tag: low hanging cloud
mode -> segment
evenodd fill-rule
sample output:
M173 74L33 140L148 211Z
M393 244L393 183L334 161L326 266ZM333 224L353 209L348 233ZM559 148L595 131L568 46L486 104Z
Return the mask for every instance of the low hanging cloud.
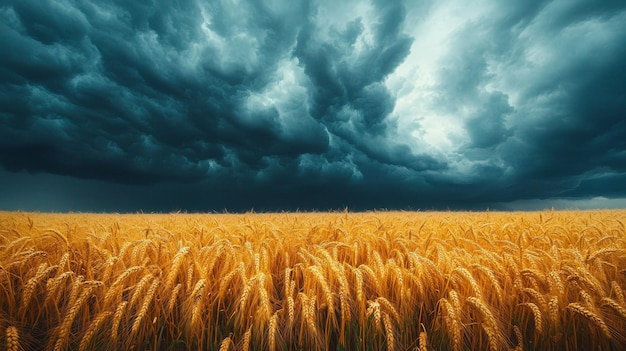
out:
M59 208L79 210L259 209L392 208L480 208L517 201L554 198L587 199L595 197L626 198L626 153L626 72L622 64L626 59L626 5L621 1L517 1L506 4L485 0L469 5L457 0L423 4L394 1L237 1L157 1L150 3L9 0L0 5L0 44L4 49L0 58L0 182L18 198L30 198L25 189L34 184L52 184L70 199L80 192L101 199L100 205L69 200ZM2 208L38 208L32 205L3 200Z

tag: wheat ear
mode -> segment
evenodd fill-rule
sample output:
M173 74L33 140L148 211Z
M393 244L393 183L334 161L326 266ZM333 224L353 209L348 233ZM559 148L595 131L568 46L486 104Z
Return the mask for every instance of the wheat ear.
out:
M610 331L608 327L604 321L596 313L589 309L579 303L570 303L567 308L576 313L584 317L594 323L598 327L600 328L602 332L606 337L610 339L611 337Z
M174 257L172 261L171 268L167 275L165 284L164 291L169 291L174 285L175 280L177 276L179 268L183 262L183 258L189 253L190 249L189 247L182 247L177 253Z
M111 336L112 344L115 345L117 341L118 335L119 326L127 305L128 305L128 301L124 301L120 303L116 309L113 319L111 331Z
M624 294L623 290L620 286L616 281L612 281L611 283L611 287L614 294L616 295L617 301L620 305L625 306L626 306Z
M472 274L465 268L461 267L454 269L459 273L469 282L475 297L482 300L482 294L480 288Z
M136 336L139 327L143 319L147 313L151 302L152 302L154 296L157 288L159 284L159 279L155 279L152 283L147 292L138 314L133 324L131 331L131 335Z
M355 285L356 299L360 306L364 301L363 288L363 275L362 271L357 268L354 268L353 270L355 277Z
M498 341L498 330L497 323L490 310L481 300L473 296L467 298L467 301L475 307L483 316L485 323L483 323L483 328L486 333L488 337L488 342L490 351L495 351L499 350Z
M6 328L6 343L7 343L6 347L7 351L17 351L21 350L21 348L19 342L19 334L17 328L14 326L10 326Z
M251 337L252 327L249 327L247 331L245 332L243 342L242 351L249 351L250 341Z
M616 301L610 298L606 297L601 300L603 306L608 306L611 308L624 318L626 319L626 308L625 308Z
M143 291L147 284L152 280L157 280L150 274L148 274L142 278L135 286L133 289L133 293L130 300L129 301L131 308L136 305L136 304L143 293Z
M384 297L381 296L376 299L376 303L377 302L387 310L387 313L389 313L393 316L397 323L400 323L400 316L399 314L391 302Z
M522 303L522 305L529 307L533 314L534 321L535 325L535 329L538 334L542 334L543 330L543 320L540 308L536 305L536 304L528 302L530 303Z
M548 276L548 282L552 289L556 290L559 294L560 296L564 295L565 291L565 288L561 279L557 271L551 271Z
M178 295L182 287L182 286L181 282L175 286L170 295L169 300L167 306L167 314L171 314L175 305L178 300Z
M457 292L454 290L450 290L448 294L449 296L450 302L452 305L454 309L455 314L457 315L459 314L461 310L461 306L460 299Z
M375 301L368 301L367 315L368 317L372 316L374 317L375 325L376 328L381 328L382 326L381 319L382 319L380 302Z
M427 334L424 330L424 332L420 332L419 337L419 350L422 351L428 351L427 340Z
M232 341L230 337L226 337L221 343L219 350L220 351L228 351L230 348Z
M537 302L537 306L541 307L541 309L545 309L547 307L547 303L545 297L540 293L536 290L532 288L525 288L522 290L531 296L532 296L535 301Z
M59 351L63 349L69 338L70 330L73 322L79 310L85 301L90 295L93 290L93 286L89 286L83 290L80 295L76 300L70 307L64 318L62 323L59 328L59 335L57 340L54 346L54 351Z
M293 297L294 296L289 295L288 297L287 295L287 302L288 320L288 324L290 328L293 325L295 316L295 301Z
M453 347L451 348L455 351L461 351L461 332L458 317L455 309L453 305L447 299L441 298L440 302L446 312L445 320L447 325L450 330Z
M265 283L265 274L263 273L259 273L258 285L260 294L261 302L261 306L263 309L264 314L265 318L270 318L272 314L272 308L270 302L269 295L266 288Z
M106 311L99 314L90 324L86 332L81 340L79 347L79 351L83 351L87 350L87 346L88 346L92 338L99 329L102 324L113 312Z
M269 330L268 334L269 340L269 349L270 351L274 351L275 350L276 340L276 335L278 324L278 311L274 313L269 322Z
M202 310L203 303L202 298L204 290L206 286L206 279L201 279L197 281L191 294L193 301L192 316L191 321L191 325L195 327L199 321Z
M388 347L387 350L392 351L395 349L395 339L393 331L393 325L391 320L388 314L387 313L383 313L382 318Z
M46 271L47 263L43 263L39 265L39 266L35 275L30 279L28 281L24 288L21 309L21 314L24 314L37 287L37 286L45 276Z
M517 346L515 347L514 351L523 351L523 339L522 334L520 328L516 325L513 326L513 327L515 335L516 335L517 342Z
M328 308L328 310L334 312L328 315L334 315L335 308L334 305L334 299L330 288L324 276L320 270L318 266L313 266L309 268L320 285L324 294Z
M558 326L559 320L559 309L558 298L557 296L553 296L550 300L548 304L548 308L550 320L551 322L554 326Z

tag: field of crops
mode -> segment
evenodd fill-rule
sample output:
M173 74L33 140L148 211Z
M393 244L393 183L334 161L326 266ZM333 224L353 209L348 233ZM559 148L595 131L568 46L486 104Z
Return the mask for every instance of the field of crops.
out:
M15 350L481 350L626 350L626 211L544 212L525 213L389 212L351 213L215 214L161 214L149 215L0 213L0 349Z

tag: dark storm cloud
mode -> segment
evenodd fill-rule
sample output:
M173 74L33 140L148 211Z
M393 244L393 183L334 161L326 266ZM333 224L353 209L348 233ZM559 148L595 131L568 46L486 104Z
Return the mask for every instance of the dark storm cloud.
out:
M35 181L61 190L43 201L50 204L65 190L68 200L58 208L102 210L244 209L379 208L474 208L523 199L626 197L622 179L626 171L626 73L622 63L626 57L626 5L621 1L551 1L479 2L455 21L435 28L440 32L423 33L419 29L441 20L441 9L460 7L463 2L448 0L434 4L376 0L340 2L320 1L201 1L195 0L134 2L110 0L91 3L69 0L9 0L0 4L0 132L0 183L13 189L10 196L37 200L26 188ZM440 43L423 44L441 32L449 32Z
M514 160L521 185L529 181L548 191L579 192L584 194L582 185L598 173L624 172L624 160L623 153L626 148L626 72L623 63L626 58L626 37L620 36L611 44L601 42L584 45L578 36L563 34L566 40L557 44L557 50L569 56L569 61L553 62L559 66L556 73L547 74L545 80L527 90L524 97L526 104L524 112L534 114L533 118L521 122L515 134L515 140L505 153ZM573 32L580 30L588 35L593 32L594 28L584 28L584 21L594 17L613 24L615 30L624 29L625 11L615 13L608 7L606 12L592 11L590 17L582 18L580 12L572 11L572 19L580 22L570 23ZM607 182L602 186L586 193L594 195L623 196L625 185ZM574 29L577 24L582 28Z
M626 77L623 63L626 58L626 37L617 33L626 29L626 4L608 1L599 7L586 2L535 1L521 2L519 7L506 5L499 13L506 15L469 23L459 30L453 50L441 63L439 93L442 109L465 116L465 129L470 140L458 152L464 159L477 161L472 170L477 179L492 178L499 195L482 197L494 201L510 201L522 198L545 198L563 196L624 196L625 183L597 181L595 174L616 172L617 177L623 175L626 132ZM515 93L513 103L507 91ZM488 148L492 151L481 151L476 149ZM485 163L499 166L483 167Z

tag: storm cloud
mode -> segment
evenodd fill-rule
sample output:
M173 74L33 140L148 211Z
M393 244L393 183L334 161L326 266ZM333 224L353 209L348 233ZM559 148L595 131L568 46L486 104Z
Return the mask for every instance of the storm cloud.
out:
M149 1L7 0L0 5L0 161L0 208L68 211L268 210L351 209L463 209L548 207L552 204L605 203L626 205L626 29L626 5L623 1L543 0L502 2L485 0L469 3L458 0L419 2L371 0L331 1Z

